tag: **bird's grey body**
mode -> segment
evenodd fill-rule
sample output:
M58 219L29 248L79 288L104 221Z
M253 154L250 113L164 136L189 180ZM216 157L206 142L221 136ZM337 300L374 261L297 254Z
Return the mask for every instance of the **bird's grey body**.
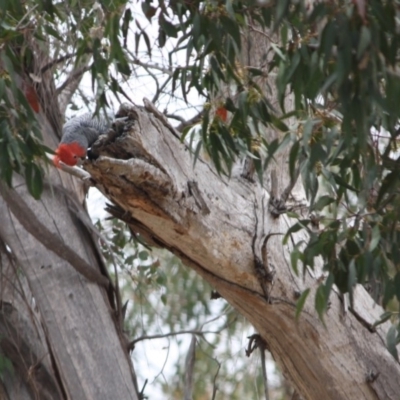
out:
M64 124L63 129L61 143L69 143L76 142L86 149L92 145L96 141L99 136L108 132L111 126L113 119L111 116L94 116L90 113L86 113L70 119Z

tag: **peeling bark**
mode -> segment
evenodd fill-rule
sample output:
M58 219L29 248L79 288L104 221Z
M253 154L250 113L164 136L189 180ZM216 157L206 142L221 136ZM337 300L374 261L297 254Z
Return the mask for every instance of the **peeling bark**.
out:
M314 294L322 275L321 270L307 271L305 278L295 276L290 266L291 243L283 246L280 234L286 232L292 221L285 215L273 217L268 208L270 194L258 183L242 178L239 170L234 173L231 179L219 176L210 164L200 159L193 170L193 161L187 147L179 141L173 128L150 107L146 109L124 106L118 114L130 117L111 139L98 142L94 147L98 159L84 162L85 169L90 172L97 185L116 206L114 211L128 221L133 231L137 227L155 242L173 252L202 276L229 302L252 323L265 341L275 359L300 393L307 399L397 399L400 391L400 367L385 347L386 323L371 332L361 320L371 326L383 311L361 286L355 289L356 318L354 312L348 312L338 292L332 292L330 307L325 317L326 328L316 315L312 300L308 300L299 321L295 321L295 307L298 293L309 287ZM256 268L264 267L274 272L266 294ZM275 189L281 194L287 186L281 181ZM190 189L195 181L196 194ZM260 265L254 262L261 259Z

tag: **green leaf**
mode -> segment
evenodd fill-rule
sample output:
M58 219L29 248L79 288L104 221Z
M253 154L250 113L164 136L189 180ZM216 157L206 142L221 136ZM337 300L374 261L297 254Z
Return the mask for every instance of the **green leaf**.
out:
M323 30L321 37L321 42L320 51L322 52L321 56L323 55L324 56L323 61L324 68L326 67L331 58L331 54L333 46L335 41L336 33L336 26L335 22L331 20L332 21L328 21Z
M285 133L289 131L289 127L280 119L282 118L277 118L273 115L270 115L271 122L276 128ZM268 119L267 120L268 122Z
M325 289L323 285L320 285L317 290L316 292L315 299L315 307L321 321L323 321L323 316L327 308L327 299L325 295Z
M128 34L130 23L132 19L132 12L130 8L127 8L125 11L121 28L122 33L124 40L124 47L128 46L127 45L127 42Z
M249 74L250 74L255 77L256 76L260 76L264 74L262 70L262 69L254 67L248 67L248 70Z
M128 265L132 266L134 261L136 258L136 256L135 255L131 255L127 257L126 257L124 261L125 264Z
M325 161L327 157L327 155L321 144L317 142L312 145L311 148L310 154L308 159L310 168L314 168L317 162L321 162L321 163Z
M332 177L333 176L336 183L345 188L355 192L358 192L357 189L352 186L345 181L342 177L335 173L332 173Z
M301 260L301 254L302 254L297 246L292 250L292 251L290 255L291 259L291 264L292 268L296 275L296 276L300 275L298 273L298 269L297 265L300 258Z
M310 119L308 119L305 124L304 126L302 139L303 145L305 149L309 149L309 144L311 137L314 125L316 121L314 121Z
M279 0L276 4L275 25L274 23L275 28L274 29L281 23L281 21L284 17L285 16L289 6L290 2L289 0Z
M397 272L394 278L394 287L396 296L398 301L400 302L400 272Z
M335 199L327 195L322 195L324 196L319 197L317 201L314 205L312 209L315 211L320 211L328 205L334 202L335 200Z
M374 323L373 326L374 327L375 327L387 321L392 317L393 313L389 311L385 312L380 316L379 320Z
M215 72L215 73L218 78L216 80L220 79L221 81L225 82L225 77L219 64L217 60L214 56L211 56L210 59L210 66L212 71Z
M241 45L241 40L240 29L238 23L230 18L226 16L222 15L220 18L221 23L224 29L233 39L237 47L237 50L240 51Z
M386 337L387 347L389 351L395 359L398 363L399 359L397 350L396 345L397 347L397 334L398 332L395 326L392 325L389 329Z
M336 81L338 77L338 73L337 72L333 72L325 81L321 88L320 87L319 93L324 94Z
M151 18L156 14L157 10L158 9L152 6L148 3L146 2L142 2L141 7L142 5L142 10L144 14L149 21L151 21Z
M33 176L32 187L30 191L32 195L35 199L39 199L43 191L43 171L35 164L33 164L33 168L34 172Z
M282 61L286 61L286 57L284 53L276 44L271 42L270 44L275 53ZM285 1L287 0L283 0Z
M181 72L181 68L176 68L173 73L172 78L172 93L174 93L176 88L176 83L178 79Z
M238 102L239 108L239 112L242 119L242 122L246 124L247 123L248 107L248 101L247 103L248 96L248 92L246 91L242 91L239 95Z
M235 18L235 12L233 8L232 0L226 0L225 4L226 10L227 11L229 16L233 19Z
M380 230L378 225L375 225L372 230L371 235L372 235L371 240L369 246L369 251L371 252L376 248L380 241L381 237Z
M63 41L63 39L60 35L58 31L56 31L53 27L49 25L45 25L44 28L45 31L48 35L52 36L61 41Z
M164 30L161 29L159 30L158 41L160 48L163 48L165 46L166 42L166 35Z
M355 261L356 260L352 259L348 267L348 274L347 289L349 293L350 301L351 306L353 307L353 300L354 302L353 295L353 289L357 282L357 273L355 265Z
M193 164L193 168L194 168L196 163L199 156L199 154L203 144L201 140L200 139L196 146L195 153L194 151Z
M379 205L384 196L389 193L395 188L397 188L398 182L399 174L397 170L391 172L384 178L380 188L376 202L377 205Z
M135 53L136 57L138 55L139 47L140 42L141 34L140 34L136 32L135 35Z
M365 25L364 24L361 28L360 39L358 45L357 54L357 58L360 59L371 42L371 32L369 28Z
M201 34L201 18L199 13L197 11L194 15L192 22L192 34L194 43L197 43Z
M165 19L163 15L161 13L159 21L160 27L165 33L168 37L171 37L176 38L177 36L178 31L176 27L170 22Z
M147 47L148 54L151 56L152 53L151 50L150 40L146 32L142 31L141 34L141 36L143 36L145 42Z
M296 303L296 307L295 316L296 321L297 321L303 309L307 298L310 292L310 288L309 288L304 291L303 292L299 298Z
M286 244L291 234L300 231L301 229L305 229L306 227L310 222L310 220L306 219L308 220L302 220L298 222L289 228L289 229L286 233L283 240L283 244Z
M296 162L298 161L300 146L300 142L298 141L296 141L292 147L289 154L289 169L291 180L294 180L296 168Z
M236 154L238 151L236 145L236 144L227 128L221 124L220 123L219 130L219 131L224 142L228 149L229 149L234 153Z
M139 259L143 261L146 261L148 259L149 255L148 251L144 250L143 250L138 253L138 255Z

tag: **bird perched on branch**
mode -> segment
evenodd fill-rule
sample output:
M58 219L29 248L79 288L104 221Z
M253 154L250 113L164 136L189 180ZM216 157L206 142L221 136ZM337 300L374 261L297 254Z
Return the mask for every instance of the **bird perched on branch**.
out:
M111 126L112 118L103 116L94 116L90 113L87 113L68 120L63 127L63 132L61 142L56 150L53 160L54 165L58 168L60 168L60 161L70 166L75 166L80 158L85 158L88 148L96 141L99 136L108 132Z

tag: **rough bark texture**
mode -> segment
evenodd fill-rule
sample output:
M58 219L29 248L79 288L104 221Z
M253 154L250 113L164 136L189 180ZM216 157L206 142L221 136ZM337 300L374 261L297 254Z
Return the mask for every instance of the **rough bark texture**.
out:
M313 300L309 298L298 322L294 319L297 295L307 287L314 293L322 276L318 270L308 271L304 279L295 276L290 266L291 243L282 246L282 236L268 234L285 232L292 223L285 215L273 219L268 210L269 194L256 182L250 182L240 176L240 170L229 180L218 175L209 163L199 160L194 170L190 151L178 140L176 132L149 105L146 109L123 107L119 115L128 115L129 119L112 138L98 142L94 147L94 153L100 156L94 161L86 161L85 168L91 173L96 184L116 206L111 212L128 222L133 229L145 235L153 243L166 247L199 273L229 302L251 322L267 343L273 356L301 394L308 399L397 399L400 391L400 367L385 347L386 324L374 330L370 328L382 312L362 287L357 287L355 295L356 310L349 310L337 292L332 293L330 308L325 317L325 328L315 313ZM277 186L278 193L282 193L284 187ZM274 275L272 284L267 280Z
M3 387L0 398L5 399L30 399L34 398L51 399L62 399L60 389L52 367L52 361L38 313L34 309L32 302L32 295L29 289L27 281L22 276L18 276L18 269L16 261L2 242L0 254L1 282L0 339L0 346L3 354L12 364L12 370L7 368L4 372Z
M63 259L42 243L43 237L36 237L27 231L16 215L10 212L8 204L4 200L9 189L1 188L0 211L2 218L0 229L0 236L10 249L27 278L45 330L48 349L54 363L53 379L58 382L59 390L72 399L85 399L136 398L128 357L117 332L114 313L109 304L105 290L96 284L90 282L77 272ZM82 224L71 215L67 201L49 187L40 200L36 201L30 197L22 180L15 179L15 194L25 200L26 207L59 238L84 259L95 269L98 262L92 240ZM34 368L36 363L32 362L27 368ZM39 358L49 354L44 353L37 356ZM41 392L39 398L45 398ZM19 347L22 354L23 347Z

